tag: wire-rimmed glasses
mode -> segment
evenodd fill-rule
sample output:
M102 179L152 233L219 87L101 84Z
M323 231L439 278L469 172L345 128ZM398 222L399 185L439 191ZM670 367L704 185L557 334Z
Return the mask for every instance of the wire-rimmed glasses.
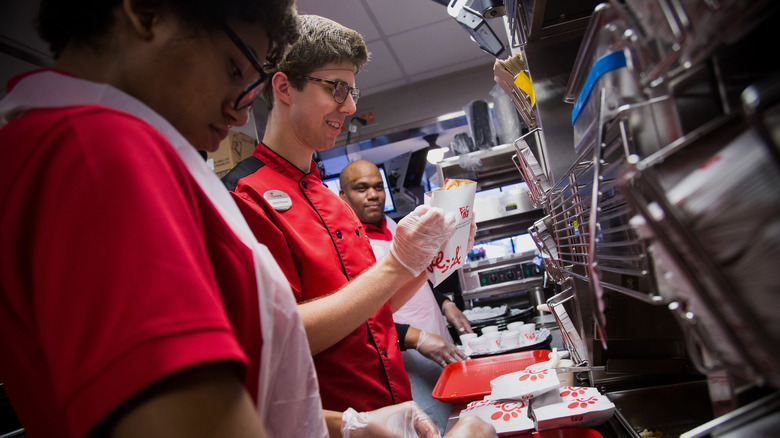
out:
M227 35L249 61L252 66L260 73L259 79L252 83L239 95L234 104L234 109L237 111L242 110L250 106L255 98L261 93L263 84L270 76L260 64L257 58L248 47L229 26L221 22L220 26Z

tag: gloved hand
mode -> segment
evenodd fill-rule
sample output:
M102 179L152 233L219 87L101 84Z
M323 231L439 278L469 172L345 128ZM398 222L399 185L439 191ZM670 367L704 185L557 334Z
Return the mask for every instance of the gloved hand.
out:
M459 334L467 333L471 333L473 332L468 319L458 308L454 302L448 301L442 308L444 314L447 320L455 327Z
M439 364L443 367L450 363L468 359L467 355L455 346L456 345L443 337L435 334L428 333L424 331L420 331L416 350L427 358Z
M476 221L473 217L470 229L469 239L468 241L466 253L470 252L474 245L475 241L475 236L477 229Z
M442 209L421 205L399 222L393 239L391 243L390 250L394 257L408 270L415 276L421 273L431 262L434 257L455 232L456 224L456 219L453 213L445 213Z
M459 420L443 438L498 438L494 427L478 417L473 415L471 416L462 416Z
M414 438L418 437L427 438L441 438L438 430L433 422L420 408L415 402L411 401L385 407L372 411L358 413L354 409L350 408L343 413L341 431L343 438Z

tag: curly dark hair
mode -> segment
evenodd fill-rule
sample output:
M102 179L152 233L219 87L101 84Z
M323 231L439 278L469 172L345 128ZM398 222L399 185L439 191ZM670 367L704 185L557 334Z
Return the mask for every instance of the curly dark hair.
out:
M214 29L216 25L233 19L260 25L269 34L270 44L267 60L272 66L278 64L286 48L298 39L297 15L294 0L137 0L150 9L158 8L167 2L189 23L196 29ZM121 0L84 0L78 1L56 0L41 0L37 23L40 36L48 43L54 55L57 59L70 41L89 46L97 47L101 38L107 33L114 21L114 11L121 4Z

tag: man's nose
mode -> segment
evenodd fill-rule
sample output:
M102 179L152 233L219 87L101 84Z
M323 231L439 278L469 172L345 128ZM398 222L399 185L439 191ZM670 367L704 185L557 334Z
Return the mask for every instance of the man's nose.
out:
M356 108L356 102L350 92L345 101L340 105L339 110L347 115L355 114Z
M241 126L245 125L248 121L250 117L250 112L253 110L251 105L245 108L238 110L235 109L231 103L225 107L225 111L230 119L230 126Z

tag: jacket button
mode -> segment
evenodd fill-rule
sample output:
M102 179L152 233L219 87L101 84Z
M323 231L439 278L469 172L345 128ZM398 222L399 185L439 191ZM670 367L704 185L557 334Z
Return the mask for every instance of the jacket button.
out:
M301 183L304 188L308 188L308 183L305 181L304 181Z
M342 234L339 230L338 232L337 230L336 235L338 238L342 238Z
M359 229L355 229L355 232L357 236L360 236L360 233Z
M386 350L384 348L382 351L382 355L386 358L388 358L388 354Z

